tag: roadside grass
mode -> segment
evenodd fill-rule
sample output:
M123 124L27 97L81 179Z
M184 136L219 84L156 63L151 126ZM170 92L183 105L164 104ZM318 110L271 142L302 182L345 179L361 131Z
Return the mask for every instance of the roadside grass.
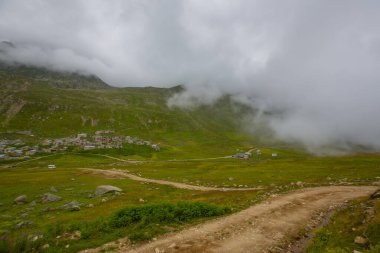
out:
M231 209L227 207L220 207L212 204L197 202L179 202L175 204L166 203L137 206L131 206L123 208L104 218L98 218L92 221L75 221L68 224L59 224L55 226L50 226L43 234L43 238L34 242L24 236L18 236L13 244L8 241L8 246L6 243L0 244L0 251L9 252L33 252L37 251L48 252L76 252L84 248L101 245L108 241L127 236L132 243L149 240L158 235L178 227L187 223L196 221L200 219L224 215L231 212ZM49 248L43 250L43 246L49 242Z
M376 253L380 252L380 199L371 200L365 199L349 202L347 207L333 215L330 223L326 226L315 231L315 237L310 243L307 249L307 253L317 253L321 252L338 253L349 253L355 250L365 253ZM354 241L357 236L363 237L368 242L361 244L355 243Z

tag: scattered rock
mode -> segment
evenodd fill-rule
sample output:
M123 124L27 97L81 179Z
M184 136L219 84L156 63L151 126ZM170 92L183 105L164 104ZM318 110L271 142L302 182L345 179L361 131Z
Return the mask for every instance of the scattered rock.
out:
M48 207L41 209L41 212L46 212L53 211L57 210L57 208L51 207Z
M31 207L35 207L37 205L36 201L32 201L29 205Z
M42 249L46 249L50 247L50 245L48 244L44 244L42 247Z
M50 188L50 191L55 193L59 191L53 186Z
M70 239L75 240L76 238L76 240L81 238L81 232L79 230L75 231L71 236Z
M111 185L101 185L97 187L96 190L95 194L96 196L100 196L106 193L113 192L120 192L123 190L119 188Z
M45 193L42 197L42 202L45 203L54 202L62 200L62 197L49 193Z
M94 195L93 194L89 194L88 193L87 198L89 198L89 199L94 197Z
M354 240L355 243L358 244L366 244L368 240L365 238L361 236L356 236Z
M17 224L16 224L15 228L18 229L31 226L33 225L33 222L29 221L25 221L21 222Z
M19 216L23 218L24 218L28 217L28 213L24 213Z
M80 204L76 201L72 201L62 206L61 209L72 211L79 211L80 209Z
M23 204L27 203L27 196L25 195L20 195L22 196L19 196L13 201L17 204Z

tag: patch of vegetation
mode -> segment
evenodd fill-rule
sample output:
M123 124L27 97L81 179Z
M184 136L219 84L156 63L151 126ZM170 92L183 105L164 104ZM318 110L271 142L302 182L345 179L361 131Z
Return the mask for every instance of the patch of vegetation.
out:
M107 218L99 218L93 221L89 221L75 222L70 225L66 225L58 224L50 227L46 230L41 239L35 240L25 235L20 235L11 240L5 237L0 240L0 252L28 252L43 251L43 245L49 244L49 248L44 249L50 252L75 252L90 245L95 246L127 235L131 242L145 241L151 239L155 236L168 231L168 227L175 228L179 226L199 219L220 216L231 212L231 208L227 207L222 207L212 204L197 202L180 202L176 204L166 203L127 207L120 210ZM70 244L70 247L65 246Z
M314 238L308 247L307 252L312 253L326 252L333 253L350 253L355 250L367 253L376 253L380 252L380 202L379 198L374 200L367 200L353 201L344 209L336 213L332 218L331 222L326 226L315 231L315 236ZM354 241L359 237L364 238L361 243Z

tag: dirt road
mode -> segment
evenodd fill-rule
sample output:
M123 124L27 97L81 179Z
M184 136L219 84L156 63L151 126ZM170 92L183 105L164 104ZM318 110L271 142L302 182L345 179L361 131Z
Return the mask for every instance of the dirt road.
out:
M113 245L118 246L117 252L124 253L168 253L179 252L183 253L216 252L221 253L226 252L230 253L261 252L281 246L281 242L285 239L297 234L300 229L308 225L317 217L322 217L325 211L334 208L348 200L369 195L378 189L378 187L370 186L331 186L327 187L321 187L304 189L271 198L264 202L232 215L211 221L189 228L177 233L165 235L155 241L138 246L132 246L125 244L114 243ZM277 248L277 252L286 252L285 249ZM83 252L97 252L97 250L88 250Z
M106 170L86 168L82 168L82 170L94 174L101 175L105 177L114 178L128 178L132 180L144 182L171 186L177 188L190 190L205 191L247 191L258 190L263 189L262 187L248 188L223 188L213 187L199 186L182 183L170 181L144 178L139 176L134 175L122 170Z

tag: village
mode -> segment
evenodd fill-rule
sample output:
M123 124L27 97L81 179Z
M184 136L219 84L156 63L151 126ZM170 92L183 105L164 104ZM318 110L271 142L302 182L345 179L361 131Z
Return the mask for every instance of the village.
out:
M157 151L161 150L159 144L155 144L150 141L140 139L140 138L130 136L112 135L115 133L111 130L97 130L93 136L86 133L80 133L73 137L67 137L55 139L45 139L36 145L28 145L23 141L19 139L13 140L4 139L0 140L0 160L16 160L27 159L36 154L41 153L48 153L62 152L67 150L70 148L77 148L80 150L105 149L122 149L124 144L137 145L143 145L151 147L153 150Z

